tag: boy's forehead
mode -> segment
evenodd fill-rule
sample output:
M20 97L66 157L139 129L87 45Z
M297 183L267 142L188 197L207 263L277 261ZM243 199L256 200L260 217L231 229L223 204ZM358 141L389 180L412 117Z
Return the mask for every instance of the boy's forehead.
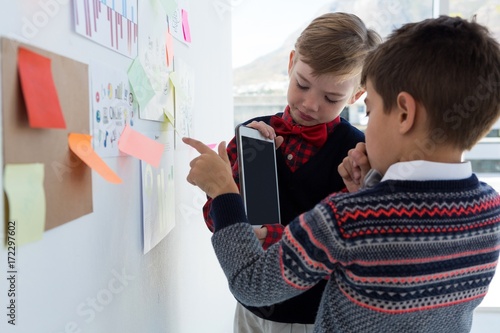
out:
M298 60L295 65L294 68L295 73L301 78L310 81L317 81L330 86L343 87L348 87L355 86L359 85L360 75L350 75L352 76L341 75L334 73L315 74L312 68L307 64L300 60Z

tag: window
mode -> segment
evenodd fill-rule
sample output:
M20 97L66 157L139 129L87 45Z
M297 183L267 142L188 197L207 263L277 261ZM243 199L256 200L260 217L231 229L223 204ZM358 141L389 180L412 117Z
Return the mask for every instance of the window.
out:
M288 85L288 78L287 69L289 52L293 50L295 41L300 33L313 18L327 12L338 11L354 13L360 17L368 27L374 29L383 37L390 33L394 28L411 21L418 21L428 17L432 17L433 9L433 0L419 2L408 0L397 1L389 0L376 1L368 0L345 1L319 0L305 2L298 0L289 1L286 6L286 14L276 15L280 8L270 8L277 5L272 2L268 3L262 0L255 0L250 3L243 3L233 9L233 61L236 66L234 70L234 119L235 125L259 115L272 114L283 111L286 104L286 92ZM358 103L344 112L343 116L347 118L355 125L363 126L365 110L362 97ZM252 52L259 56L249 63L245 63ZM260 53L260 45L268 45L267 53ZM280 39L275 39L273 43L269 44L274 35L281 35ZM252 50L249 44L260 39L260 43L256 43ZM283 25L287 26L288 30L283 29Z
M470 18L476 14L477 21L487 26L500 42L500 3L496 0L430 0L424 1L398 0L355 0L351 1L331 0L289 0L285 3L262 0L238 1L238 5L233 7L233 56L234 70L233 74L234 114L235 125L257 116L273 114L283 111L286 105L286 93L288 85L287 69L289 52L293 49L295 41L299 34L314 17L329 11L341 11L353 13L359 16L369 28L373 28L384 37L394 29L405 23L445 14ZM473 170L479 177L500 192L500 119L488 135L469 152L465 154L464 159L471 161ZM363 130L366 124L364 99L360 98L357 103L343 110L342 116ZM492 283L489 294L481 306L500 307L500 272Z

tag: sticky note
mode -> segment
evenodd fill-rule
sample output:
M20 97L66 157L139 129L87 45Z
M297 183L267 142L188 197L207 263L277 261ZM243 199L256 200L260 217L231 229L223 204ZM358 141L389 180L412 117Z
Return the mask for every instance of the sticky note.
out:
M121 135L118 144L119 150L127 154L137 158L157 168L160 165L162 154L165 148L164 145L134 130L129 126L127 124Z
M166 35L166 59L167 67L171 67L173 64L174 51L173 46L173 36L169 33L171 32L167 32Z
M128 73L128 78L136 99L138 103L141 108L145 108L146 106L154 96L155 92L148 77L146 72L139 59L138 56L133 62L129 68Z
M4 171L4 186L8 201L9 221L13 221L13 225L16 245L20 245L36 241L42 239L45 227L46 209L46 201L44 188L43 184L44 180L44 164L40 163L35 163L31 164L6 164Z
M175 123L175 118L173 114L169 111L167 110L169 109L164 108L164 112L165 116L166 117L168 122L170 122L173 126Z
M191 41L191 36L189 22L188 18L188 14L186 10L182 9L182 24L184 39L185 41L190 43Z
M174 71L169 74L169 80L173 87L174 87L176 96L176 102L187 100L187 96L184 92L182 88L181 79L183 78L180 78L178 73Z
M86 164L92 169L102 176L106 181L117 184L122 183L121 179L97 154L92 147L91 141L92 137L90 135L77 133L70 133L68 137L68 143L71 150Z
M159 1L161 4L167 15L171 15L176 10L178 5L176 0L159 0Z
M211 143L213 144L207 144L208 147L214 150L218 145L215 143Z
M18 50L18 70L30 126L34 128L59 128L64 129L66 126L52 74L50 57L49 59L25 48L21 47ZM72 74L68 72L68 77Z

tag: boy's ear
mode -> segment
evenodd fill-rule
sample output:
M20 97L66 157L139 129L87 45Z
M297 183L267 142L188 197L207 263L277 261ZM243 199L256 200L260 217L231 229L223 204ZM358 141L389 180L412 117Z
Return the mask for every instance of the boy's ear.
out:
M347 104L353 104L365 93L365 89L359 87L356 93L352 95Z
M294 63L295 53L296 55L295 50L292 50L290 53L289 57L288 72L289 77L292 70Z
M398 115L399 132L402 134L405 134L411 130L415 125L417 108L417 104L415 100L412 95L406 92L400 92L397 97L396 111Z

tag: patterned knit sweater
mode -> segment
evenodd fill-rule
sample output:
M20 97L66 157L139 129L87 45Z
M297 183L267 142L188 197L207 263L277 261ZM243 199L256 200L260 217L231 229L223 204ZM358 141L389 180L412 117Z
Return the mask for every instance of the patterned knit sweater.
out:
M236 194L227 194L214 198L212 209L216 229L212 239L216 254L229 282L232 293L242 303L254 306L269 305L292 297L311 287L327 275L329 280L324 292L316 320L314 332L399 332L449 332L457 333L470 331L473 312L485 295L495 272L500 248L500 195L473 175L468 179L440 181L414 181L392 180L383 181L373 188L353 193L332 194L313 209L295 219L286 229L282 240L264 252L246 219L240 196Z

